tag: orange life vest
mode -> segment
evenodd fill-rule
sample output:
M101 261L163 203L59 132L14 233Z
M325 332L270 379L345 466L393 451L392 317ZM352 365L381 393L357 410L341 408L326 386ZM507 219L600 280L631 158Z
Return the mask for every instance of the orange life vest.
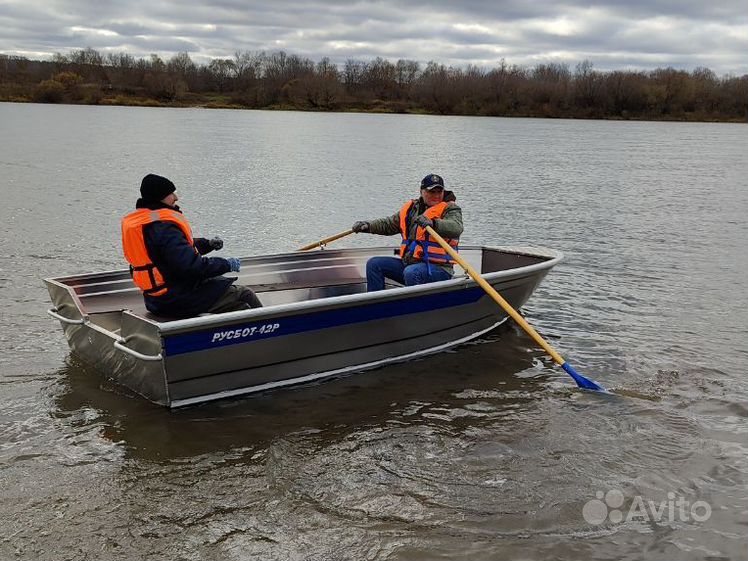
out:
M164 294L169 290L162 274L152 261L147 251L144 236L144 227L148 224L155 222L170 222L177 225L181 229L190 245L194 247L194 242L190 226L185 217L179 212L168 209L138 209L122 218L122 240L124 256L131 266L131 273L134 283L146 294L152 296L159 296Z
M405 203L400 211L400 227L402 239L400 251L400 258L404 257L409 250L415 259L432 263L448 264L455 263L437 242L430 241L427 231L422 227L417 227L415 240L408 238L408 216L415 201L411 200ZM433 220L442 217L449 205L447 202L441 202L427 209L423 214ZM458 251L458 239L444 239L456 251ZM423 257L425 252L426 258Z

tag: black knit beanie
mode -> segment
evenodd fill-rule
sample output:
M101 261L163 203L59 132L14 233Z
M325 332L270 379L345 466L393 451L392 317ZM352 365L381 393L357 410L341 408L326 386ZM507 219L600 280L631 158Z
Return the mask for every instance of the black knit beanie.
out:
M141 196L144 201L153 202L160 201L176 190L175 186L168 178L153 174L147 174L142 180L140 190Z

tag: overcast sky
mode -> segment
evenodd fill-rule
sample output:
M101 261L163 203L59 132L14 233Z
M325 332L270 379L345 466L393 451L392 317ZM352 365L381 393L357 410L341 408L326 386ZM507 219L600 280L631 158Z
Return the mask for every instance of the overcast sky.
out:
M194 61L204 63L215 57L232 57L236 51L281 50L318 60L325 56L340 64L347 59L368 60L380 56L394 61L401 58L460 66L471 64L493 68L503 57L508 64L531 66L539 63L562 62L572 66L588 58L597 70L628 69L651 69L668 66L690 70L703 65L720 74L748 74L748 0L632 0L591 2L579 0L414 1L404 0L359 1L175 0L0 0L0 53L47 59L52 53L91 47L103 53L122 50L139 57L158 52L164 59L186 50Z

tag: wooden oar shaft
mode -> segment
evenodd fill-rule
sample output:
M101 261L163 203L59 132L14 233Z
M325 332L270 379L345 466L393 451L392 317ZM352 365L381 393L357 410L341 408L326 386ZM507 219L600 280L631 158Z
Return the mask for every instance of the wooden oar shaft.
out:
M305 251L313 249L319 247L336 240L349 235L353 233L353 229L349 229L319 241L302 247L297 250L300 251Z
M565 361L553 347L545 341L529 323L477 272L449 246L445 240L431 227L427 225L426 229L431 237L436 240L443 249L449 254L451 258L463 268L485 291L490 296L505 310L507 314L529 334L537 344L545 350L559 365L563 365Z

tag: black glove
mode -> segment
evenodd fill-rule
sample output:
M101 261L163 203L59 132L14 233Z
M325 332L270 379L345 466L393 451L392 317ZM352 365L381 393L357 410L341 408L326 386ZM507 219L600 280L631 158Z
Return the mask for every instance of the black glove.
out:
M425 228L425 227L429 226L433 228L434 224L432 220L426 216L424 215L419 215L415 220L416 224L421 227Z
M224 244L223 240L219 237L214 237L207 242L212 250L220 250L222 249Z
M356 233L367 232L369 231L370 226L369 222L363 221L358 221L353 224L353 225L351 229Z

